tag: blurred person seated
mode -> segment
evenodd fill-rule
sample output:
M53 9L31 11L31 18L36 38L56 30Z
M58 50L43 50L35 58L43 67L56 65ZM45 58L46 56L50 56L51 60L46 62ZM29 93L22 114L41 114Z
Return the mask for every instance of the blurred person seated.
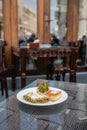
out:
M31 34L29 38L27 40L28 43L33 42L36 40L36 36L33 32L33 34Z
M55 45L59 45L59 39L54 35L53 35L51 44L55 46Z

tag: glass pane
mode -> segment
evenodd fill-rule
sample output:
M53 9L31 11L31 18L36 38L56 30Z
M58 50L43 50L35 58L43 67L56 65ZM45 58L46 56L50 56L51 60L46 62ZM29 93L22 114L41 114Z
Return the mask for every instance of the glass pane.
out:
M67 32L66 24L66 20L67 6L67 0L51 0L51 21L52 19L51 26L51 34L55 34L60 40L64 37L66 36L66 30Z
M3 17L2 4L2 0L0 0L0 39L4 39L4 38L3 25Z
M87 12L86 14L87 10L87 0L80 0L79 3L80 1L79 6L79 15L78 30L78 40L82 41L81 42L80 53L79 60L79 64L82 65L86 65L87 51Z
M32 34L38 35L37 34L37 0L18 0L18 25L19 41L19 45L22 46L20 45L24 46L22 45L26 46L27 44L28 38L29 40ZM35 60L31 59L27 59L27 69L36 69Z
M37 7L36 0L18 0L18 25L19 37L21 35L25 37L26 38L27 38L33 33L37 34Z

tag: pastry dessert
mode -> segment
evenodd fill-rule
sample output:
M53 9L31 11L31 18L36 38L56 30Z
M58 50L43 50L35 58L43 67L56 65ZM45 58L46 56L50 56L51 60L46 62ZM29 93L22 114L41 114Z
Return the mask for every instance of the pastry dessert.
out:
M61 91L53 90L48 90L45 94L48 98L50 101L56 101L60 99L62 95L62 92Z
M27 102L36 103L45 103L49 101L48 97L45 95L39 95L38 93L32 92L31 92L27 93L27 94L23 96L23 99L27 101Z

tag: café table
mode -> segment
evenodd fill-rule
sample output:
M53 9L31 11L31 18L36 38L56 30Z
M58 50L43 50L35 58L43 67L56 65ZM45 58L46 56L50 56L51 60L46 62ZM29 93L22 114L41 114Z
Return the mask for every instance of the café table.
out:
M20 58L21 76L21 88L25 87L26 83L26 63L27 65L26 60L28 58L55 58L55 57L67 55L68 58L70 58L70 77L69 81L72 82L76 82L76 64L77 52L77 48L68 46L67 47L65 46L56 46L48 48L42 48L32 49L24 47L18 48L20 47L14 46L12 46L12 57L13 63L12 61L13 67L12 78L13 88L11 89L15 90L16 86L15 88L15 84L16 70L18 63L16 63L17 59L16 61L16 57ZM71 52L71 57L70 55Z
M43 80L47 82L48 82L49 86L50 87L54 88L59 89L67 94L67 98L59 103L51 104L48 105L44 104L43 105L27 104L19 100L21 98L17 99L17 94L26 89L34 88L37 87L37 81L42 79L38 79L36 80L30 84L29 84L24 88L18 92L15 92L15 94L11 96L7 99L1 102L0 103L0 130L87 130L87 84L74 83L70 82L66 82L51 80Z

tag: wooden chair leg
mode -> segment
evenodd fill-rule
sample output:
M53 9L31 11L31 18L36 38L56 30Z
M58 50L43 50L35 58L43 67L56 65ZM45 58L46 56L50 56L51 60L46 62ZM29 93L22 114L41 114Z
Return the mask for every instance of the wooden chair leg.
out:
M57 79L55 80L60 80L60 73L57 73L55 77Z
M4 77L3 80L3 88L5 91L5 95L7 99L8 97L8 90L6 77Z
M3 84L2 78L0 81L1 83L1 94L4 95Z
M46 79L48 79L52 80L53 78L53 68L52 70L53 66L52 64L48 64L47 66L47 70Z
M63 72L62 75L62 80L65 81L65 72Z

